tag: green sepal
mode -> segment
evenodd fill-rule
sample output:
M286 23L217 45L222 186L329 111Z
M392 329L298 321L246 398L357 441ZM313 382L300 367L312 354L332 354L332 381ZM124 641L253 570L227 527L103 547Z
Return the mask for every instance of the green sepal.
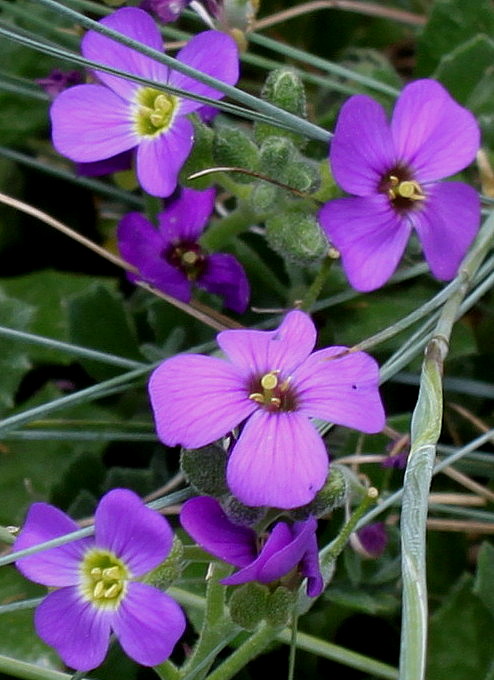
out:
M266 605L266 620L268 624L274 627L285 627L289 622L292 616L293 610L297 596L297 592L289 589L284 586L279 586L274 591L269 594Z
M214 184L216 178L214 174L208 174L197 179L189 180L186 178L195 173L210 168L214 165L212 152L214 133L212 129L206 125L196 116L190 117L194 127L194 145L191 152L180 173L179 180L180 185L198 190L203 190Z
M252 507L242 504L238 499L231 495L229 495L221 499L221 505L231 521L237 524L250 527L254 526L263 520L266 515L266 509L262 507Z
M224 495L228 493L228 488L226 484L226 473L227 455L224 449L218 444L212 444L207 446L196 449L183 449L181 455L180 463L181 469L187 480L199 493L216 497Z
M213 153L214 163L219 166L237 167L256 172L259 168L259 150L252 140L248 137L246 133L239 128L227 125L221 125L216 128L213 145ZM248 175L239 173L228 173L235 182L244 183L250 183L256 180Z
M290 516L297 521L303 521L307 519L311 516L317 517L321 517L329 513L334 509L343 505L348 497L351 489L350 481L344 467L337 464L332 464L330 471L324 486L316 495L314 499L308 504L290 511Z
M184 566L184 550L183 545L178 537L174 535L172 548L166 560L153 570L144 576L143 582L153 586L161 590L165 590L177 580L181 577Z
M296 206L291 210L277 213L266 220L266 237L270 247L290 262L304 266L318 261L327 255L329 248L328 240L317 221L315 215L303 206Z
M273 71L269 74L261 92L261 98L281 108L302 118L307 118L307 107L305 91L303 83L299 76L291 70L286 68L281 68ZM290 131L281 129L265 123L256 122L254 128L255 139L259 144L272 135L287 137L300 148L305 146L307 140L304 136Z
M265 585L255 582L250 582L236 588L232 594L229 603L230 615L233 622L247 630L253 630L257 628L258 624L266 618L269 593L269 588Z
M275 185L265 181L259 181L253 188L250 198L250 203L252 208L256 213L261 214L268 212L276 205L282 193L282 191Z
M285 182L288 167L298 159L298 153L296 148L290 140L280 136L271 136L265 139L260 149L260 165L261 173L269 177L271 177L279 181Z

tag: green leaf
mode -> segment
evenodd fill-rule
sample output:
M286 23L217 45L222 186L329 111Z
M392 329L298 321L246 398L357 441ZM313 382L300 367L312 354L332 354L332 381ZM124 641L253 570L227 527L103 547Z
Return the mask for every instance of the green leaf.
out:
M491 636L486 632L492 630L492 618L472 592L473 577L465 574L454 586L441 606L431 618L429 636L429 650L428 677L437 680L469 680L480 677L487 673L492 661L492 645Z
M391 614L397 611L399 605L399 601L397 597L389 592L379 591L373 593L362 590L348 589L344 589L333 586L329 588L324 597L332 603L357 611L368 614L376 615Z
M134 326L124 304L122 297L117 293L97 283L92 285L82 292L73 296L67 301L68 307L69 331L71 342L105 352L111 353L131 359L139 360L143 359L139 349ZM121 369L112 367L91 361L83 361L83 366L91 375L100 380L108 379L120 373Z
M489 542L484 542L481 547L478 555L477 570L473 592L478 596L482 603L488 610L493 617L494 615L494 548Z
M14 344L11 340L0 337L0 413L13 406L15 393L23 376L30 367L25 347ZM18 330L28 330L34 311L31 306L21 301L7 297L0 291L0 324Z
M459 45L479 34L494 35L494 11L490 0L478 0L474 2L466 2L462 0L437 0L433 4L429 20L418 41L416 76L422 77L429 76L435 69L443 56Z
M443 57L432 77L442 82L454 98L471 109L470 98L480 80L491 71L494 60L494 41L485 35L478 35L458 46ZM489 94L492 96L492 89Z

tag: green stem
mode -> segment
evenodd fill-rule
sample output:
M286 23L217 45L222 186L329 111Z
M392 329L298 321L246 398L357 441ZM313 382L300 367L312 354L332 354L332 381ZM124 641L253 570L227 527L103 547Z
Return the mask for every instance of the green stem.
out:
M300 306L299 307L301 310L309 312L316 301L329 274L334 259L328 256L322 261L320 268L311 285L307 290Z
M260 627L217 668L212 673L207 676L207 680L229 680L235 676L240 670L246 666L248 662L263 652L276 637L280 630L269 626L264 622Z
M163 680L180 680L180 671L171 661L167 660L167 661L154 667L154 669L159 677Z
M253 224L260 219L248 204L241 202L237 208L221 219L214 222L210 225L201 240L201 244L208 250L213 252L219 250L238 234L244 231Z
M20 678L24 680L71 680L72 676L71 674L64 673L42 666L14 659L4 655L0 655L0 672L4 673L9 676Z

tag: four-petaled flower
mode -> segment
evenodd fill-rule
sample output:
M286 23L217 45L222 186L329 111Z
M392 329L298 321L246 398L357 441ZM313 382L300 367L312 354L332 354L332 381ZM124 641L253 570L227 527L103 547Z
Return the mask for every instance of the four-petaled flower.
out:
M139 276L130 274L131 281L140 278L166 293L186 302L191 299L191 289L194 284L224 298L226 306L239 313L245 312L249 298L249 285L244 270L236 258L228 254L208 254L199 244L199 238L214 208L215 190L199 191L183 188L177 198L170 201L164 211L158 214L158 231L141 213L129 213L120 222L117 233L118 246L123 258L139 270Z
M221 332L216 339L229 360L193 354L178 355L163 362L150 377L149 390L159 438L170 447L179 444L187 448L201 447L225 435L242 423L243 427L230 454L227 465L227 483L233 494L246 505L291 508L309 503L327 479L328 457L323 440L309 418L314 417L373 433L383 429L385 417L378 389L379 368L373 358L362 352L349 353L345 347L330 347L311 354L316 340L316 330L309 316L302 311L291 311L275 331L231 330Z
M277 521L260 549L258 535L253 529L235 524L229 519L215 499L207 497L196 497L184 503L180 516L181 524L194 540L204 549L216 557L239 568L239 571L220 582L226 585L237 585L252 581L268 583L282 579L298 568L300 575L307 578L307 594L311 597L317 597L323 590L323 581L319 566L316 535L317 521L313 518L292 524Z
M54 647L67 665L85 672L101 664L108 649L111 630L115 633L126 653L141 665L152 666L166 661L185 628L185 618L179 606L171 597L154 587L135 580L156 567L167 557L172 545L173 535L167 521L155 511L148 508L132 491L116 488L102 498L95 513L95 537L80 539L18 560L15 565L29 579L56 589L48 594L35 612L35 625L38 635L48 644ZM23 528L13 547L14 551L21 550L78 530L78 525L62 511L46 503L35 503L30 508Z
M169 196L175 189L179 172L192 147L193 141L193 125L186 115L202 108L203 103L174 95L96 70L96 75L102 84L83 84L62 92L51 107L53 145L62 154L77 162L91 162L103 160L137 147L136 169L138 178L145 191L156 196ZM82 42L82 53L87 59L192 93L218 99L224 94L96 32L89 30ZM219 31L205 31L195 36L177 55L177 60L231 85L235 84L238 78L238 51L233 39ZM163 43L158 27L147 13L137 8L127 7L118 10L99 22L155 50L163 51Z
M462 260L478 229L480 218L479 197L473 188L461 182L437 183L440 179L456 173L472 162L479 147L479 128L472 114L455 102L439 83L425 79L406 86L397 101L389 125L383 107L368 96L358 95L351 97L341 109L330 151L330 164L336 182L346 191L356 196L332 200L323 206L319 214L320 223L331 241L341 253L343 267L352 286L361 291L372 291L384 284L395 270L404 251L412 229L416 230L431 271L438 279L448 280L454 277Z

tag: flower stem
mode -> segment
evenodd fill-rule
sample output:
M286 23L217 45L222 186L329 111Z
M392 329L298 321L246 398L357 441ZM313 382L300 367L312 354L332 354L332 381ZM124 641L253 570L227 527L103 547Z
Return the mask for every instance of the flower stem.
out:
M313 305L316 301L321 291L325 281L326 280L333 262L334 258L327 256L322 262L319 270L309 288L308 288L302 301L298 308L304 311L309 312Z
M253 224L261 219L247 204L242 202L237 208L221 219L211 224L201 239L201 244L207 249L214 252L222 249L223 246L235 236L244 231Z
M154 667L154 669L159 677L163 680L179 680L180 676L180 672L178 669L171 661L167 660L167 661Z

